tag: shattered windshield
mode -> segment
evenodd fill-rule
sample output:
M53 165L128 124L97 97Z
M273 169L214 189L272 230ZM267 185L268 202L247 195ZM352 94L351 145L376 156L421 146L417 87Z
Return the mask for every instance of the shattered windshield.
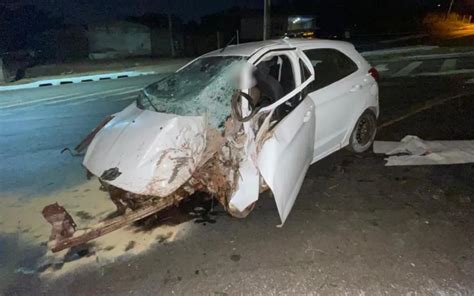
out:
M244 57L226 56L215 56L198 59L179 71L161 80L146 87L139 97L137 103L140 108L148 110L179 115L197 116L206 114L211 125L216 128L221 127L226 118L230 113L231 98L233 93L237 87L237 74L244 61Z

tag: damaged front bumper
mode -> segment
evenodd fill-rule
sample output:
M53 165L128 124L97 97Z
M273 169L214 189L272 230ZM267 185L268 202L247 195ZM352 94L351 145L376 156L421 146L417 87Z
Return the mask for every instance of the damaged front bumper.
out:
M103 121L78 147L84 148L85 143L90 142L83 163L89 174L98 177L103 189L108 192L112 201L117 208L117 217L104 221L97 225L82 231L76 231L75 223L67 211L57 204L47 206L43 211L43 216L53 227L51 236L53 252L84 243L176 204L198 191L208 193L217 200L233 216L242 218L248 215L255 204L251 201L246 204L237 196L235 206L231 200L243 177L241 173L241 164L244 163L247 137L231 118L227 120L225 128L222 132L208 125L205 116L178 116L139 109L133 104L124 110ZM253 171L257 193L259 189L259 176L255 166ZM248 165L244 165L244 169L248 171Z

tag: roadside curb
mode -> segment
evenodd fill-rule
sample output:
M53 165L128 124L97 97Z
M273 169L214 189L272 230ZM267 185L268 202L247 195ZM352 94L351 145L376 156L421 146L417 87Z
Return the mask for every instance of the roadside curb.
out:
M120 72L103 74L88 75L55 79L51 79L41 80L23 84L12 85L4 86L0 86L0 91L6 91L24 89L40 87L53 86L63 85L68 84L88 82L99 81L124 78L135 77L145 75L155 74L155 72L153 71L142 72L138 71L128 71L124 72Z
M87 74L79 76L61 77L63 78L56 77L52 77L44 79L32 81L32 82L17 84L0 86L0 92L43 87L82 83L111 80L157 74L171 72L175 71L185 64L185 62L177 62L176 64L154 67L156 69L151 68L142 70L132 70L116 72L92 74Z

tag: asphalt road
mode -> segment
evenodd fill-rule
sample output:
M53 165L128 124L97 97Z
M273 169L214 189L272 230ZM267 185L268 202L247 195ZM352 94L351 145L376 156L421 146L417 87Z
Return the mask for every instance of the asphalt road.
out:
M4 92L0 92L0 173L0 187L4 193L20 193L26 196L40 192L49 192L75 184L82 179L83 171L80 158L74 157L67 153L61 154L61 150L66 147L73 147L78 143L106 116L119 111L132 102L141 88L159 79L160 75L152 75L133 78L38 88Z
M176 239L165 236L157 237L154 246L146 252L104 263L97 258L80 269L66 272L60 277L44 278L40 270L31 270L46 251L45 245L25 250L19 235L0 233L0 295L175 295L231 295L252 294L265 295L316 294L327 295L344 294L349 295L414 294L472 295L474 291L474 190L472 186L474 165L386 168L382 157L369 153L357 156L341 150L311 167L291 215L283 228L275 228L279 222L274 203L269 195L263 195L255 211L245 220L229 218L218 206L214 212L174 222L186 226L187 232ZM120 110L134 99L137 90L159 77L148 76L138 78L54 87L0 94L0 186L2 195L32 200L41 195L57 196L86 181L79 158L59 153L65 147L72 147L105 116ZM414 134L427 139L473 139L474 84L470 83L474 75L468 71L454 75L412 75L418 73L439 72L445 61L437 60L435 66L425 62L415 65L385 63L381 84L381 123L394 122L380 130L378 140L400 140L404 135ZM399 121L396 119L426 103L460 94L466 94L448 103ZM87 189L77 193L79 198L86 198L93 192ZM472 65L473 59L455 64ZM60 264L58 271L66 269L67 264ZM82 261L81 256L73 255L73 260ZM105 250L113 250L114 246L107 246ZM207 209L209 204L198 205Z
M460 57L448 58L436 57L431 59L411 60L391 60L385 62L383 61L373 61L374 65L379 71L382 76L386 78L393 77L408 77L431 76L447 76L457 74L470 74L474 73L474 57Z

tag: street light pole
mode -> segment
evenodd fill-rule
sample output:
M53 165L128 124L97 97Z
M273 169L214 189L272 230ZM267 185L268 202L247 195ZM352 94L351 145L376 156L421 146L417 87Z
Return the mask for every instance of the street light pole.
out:
M271 0L263 0L264 2L264 13L263 32L263 40L268 40L266 39L270 38L270 30L271 26L270 15L271 4Z
M172 9L171 10L172 2L173 1L169 0L168 3L168 11L167 15L168 21L168 28L169 34L170 50L171 56L174 57L176 56L175 45L173 30L173 21L171 13Z
M173 22L172 17L170 12L168 12L168 26L170 41L170 48L171 56L174 57L175 57L176 53L175 52L175 48L173 32Z
M455 0L451 0L450 3L447 13L447 18L449 18L450 13L451 15L452 8L454 1Z

